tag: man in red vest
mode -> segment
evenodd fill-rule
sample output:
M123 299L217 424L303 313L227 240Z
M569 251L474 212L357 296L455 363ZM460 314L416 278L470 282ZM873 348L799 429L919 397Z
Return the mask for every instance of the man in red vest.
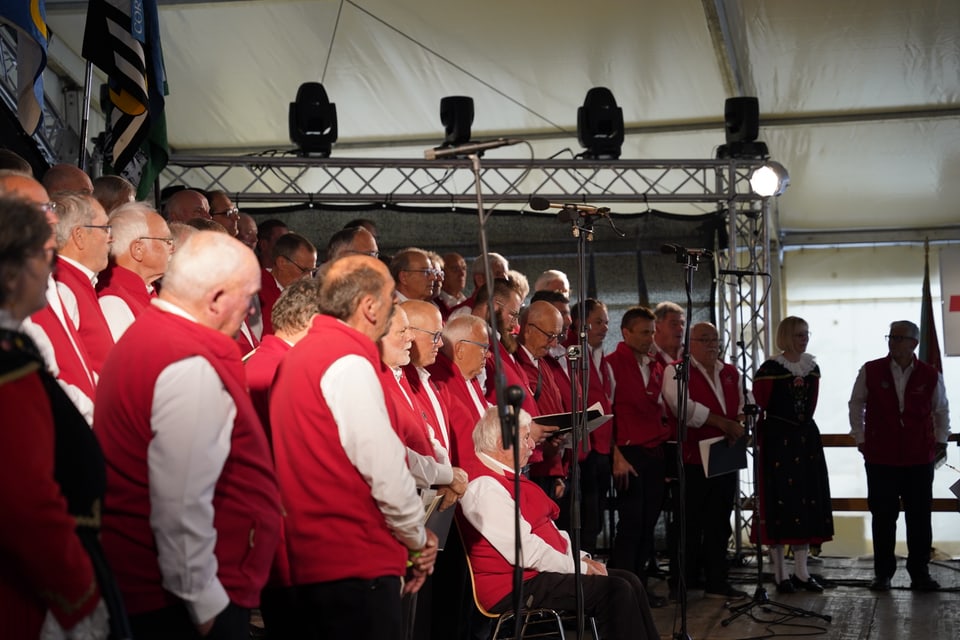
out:
M148 307L152 298L157 297L153 284L162 277L166 271L174 250L173 239L166 221L148 205L139 201L119 206L109 217L114 240L110 250L113 260L110 266L101 276L98 288L100 305L115 340L119 339L136 318Z
M665 478L664 444L672 434L664 421L661 393L664 379L662 366L651 355L654 331L654 314L649 308L637 306L626 310L621 321L622 341L606 360L610 366L616 383L613 397L612 472L617 490L619 521L610 562L611 566L633 572L645 583L647 562L654 555L654 532L663 501ZM666 605L663 598L649 593L651 605L658 607Z
M112 233L107 214L97 200L90 196L74 195L62 195L57 197L59 220L56 230L59 257L55 277L66 314L73 322L90 358L93 369L99 373L109 351L114 346L114 340L99 304L95 287L99 273L107 267L112 239Z
M945 456L949 429L949 413L942 375L933 367L917 359L913 352L919 344L920 329L910 321L891 322L888 338L889 353L886 357L868 362L860 369L849 403L851 432L864 458L867 478L868 504L871 511L875 577L870 586L873 591L888 591L896 568L896 525L902 500L905 517L908 552L906 567L911 579L911 590L934 591L940 588L939 583L931 578L928 567L932 542L931 510L934 463L938 456Z
M274 333L271 321L271 310L283 289L296 280L314 277L317 265L317 251L311 242L297 233L286 233L278 238L272 247L274 266L270 269L262 269L261 274L261 288L259 296L262 324L262 336Z
M187 239L172 259L162 291L119 340L104 365L102 392L98 398L95 424L107 464L107 486L103 518L103 546L119 582L137 639L205 637L234 640L248 639L250 608L258 607L279 540L281 521L279 494L267 440L249 396L243 368L233 337L251 310L250 300L259 286L259 270L254 254L238 241L220 232L199 231Z
M483 465L469 484L461 503L464 544L470 560L477 599L484 609L498 614L513 608L512 586L515 555L514 526L516 469L512 447L504 449L497 409L490 408L476 427L473 437L477 455ZM560 508L535 484L521 475L519 495L523 554L523 601L525 607L544 607L571 611L576 609L575 570L569 536L554 524ZM655 627L642 584L632 572L610 569L582 552L579 559L585 614L595 618L600 635L607 640L656 639L660 637ZM531 416L521 409L518 422L520 441L519 464L521 469L529 459L534 443L530 435Z
M319 300L321 311L307 334L285 357L278 370L271 401L271 423L278 478L286 514L285 536L291 581L301 605L299 637L350 638L365 640L388 640L401 638L401 579L406 576L405 593L419 590L436 560L437 538L423 526L424 509L407 465L406 451L392 424L396 413L386 400L376 341L386 333L394 307L394 284L385 264L370 256L350 255L327 264L322 273Z
M690 360L687 408L687 430L682 453L686 486L682 501L686 522L685 579L688 586L698 584L701 568L704 574L705 597L731 600L745 598L748 594L732 587L728 581L727 547L731 532L730 517L735 497L737 476L736 472L706 477L699 446L700 441L721 435L731 442L743 436L742 413L744 402L739 374L734 365L721 362L718 331L712 324L704 322L692 326L690 333ZM663 397L670 413L672 424L676 425L678 396L675 384L664 384ZM664 372L664 380L674 381L677 368L672 364ZM677 558L671 558L673 578L677 576Z

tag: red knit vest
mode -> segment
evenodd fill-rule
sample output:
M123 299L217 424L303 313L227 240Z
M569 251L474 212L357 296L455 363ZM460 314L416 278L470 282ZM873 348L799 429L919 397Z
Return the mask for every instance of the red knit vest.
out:
M42 329L51 343L59 372L56 378L76 387L92 401L95 400L96 390L92 376L93 366L79 335L71 320L65 317L63 323L51 307L48 305L30 316L31 321Z
M156 380L167 366L187 358L201 356L215 369L238 410L231 435L230 452L215 488L213 500L218 576L233 603L246 607L256 607L278 543L281 517L279 495L267 441L248 394L243 370L234 341L225 335L187 319L152 307L146 309L120 340L105 362L102 378L103 388L95 413L96 432L107 460L107 488L103 518L103 547L114 570L130 614L154 611L177 601L163 589L154 538L150 524L148 449L152 436L150 419Z
M69 288L76 298L80 319L77 332L89 356L92 368L99 373L108 354L114 345L114 341L108 325L98 302L97 294L90 279L79 269L65 260L60 259L57 264L55 279Z
M722 368L720 375L721 389L726 407L726 411L722 410L720 403L700 369L691 365L690 370L688 395L691 399L707 407L710 412L732 419L736 419L739 406L739 375L734 365L720 363ZM725 435L723 431L717 427L703 425L698 428L688 428L683 450L683 463L703 465L698 442L706 439ZM677 420L668 406L668 413L672 432L676 432Z
M261 272L261 288L258 294L261 307L262 328L262 337L274 333L271 314L273 306L281 294L281 290L271 272L264 269Z
M645 386L642 373L633 351L626 343L620 342L614 352L606 356L606 362L610 364L616 383L613 402L614 443L619 446L636 445L646 447L655 447L670 439L672 432L663 417L663 406L659 402L663 381L663 369L657 361L651 359L649 366L649 381Z
M924 362L914 359L913 370L904 390L904 409L901 414L890 364L891 358L887 357L865 363L867 390L868 394L864 419L864 439L863 452L865 461L872 464L903 466L928 464L934 460L936 445L932 415L933 408L932 401L939 377L937 370Z
M407 550L392 534L370 491L370 487L343 450L337 425L321 391L320 382L329 367L343 356L356 355L366 358L376 372L379 366L379 355L375 344L365 335L329 316L317 316L307 335L285 357L278 370L271 399L271 420L281 495L286 510L285 531L293 584L307 584L351 578L370 579L385 576L402 576L406 571ZM371 391L369 402L383 403L392 424L395 419L387 405L381 382L381 389Z
M97 288L99 297L110 296L117 296L125 302L134 316L138 317L150 304L151 299L155 296L148 292L146 284L142 278L134 272L112 262L103 275L106 279L100 281Z

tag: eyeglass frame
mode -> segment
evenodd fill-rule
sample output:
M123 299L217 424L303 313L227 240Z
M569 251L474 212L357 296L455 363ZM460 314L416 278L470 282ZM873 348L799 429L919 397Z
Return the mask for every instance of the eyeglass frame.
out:
M163 237L141 236L136 238L136 240L154 240L162 242L169 247L173 247L175 243L173 236Z
M456 342L460 343L464 342L470 344L483 348L484 357L489 352L490 348L489 343L484 343L467 339L461 339Z
M223 211L216 212L210 211L209 214L211 216L222 216L231 217L239 219L239 215L240 211L236 206L230 208Z
M906 335L891 335L889 334L884 336L887 341L899 343L905 340L911 340L919 342L919 339L912 336Z
M108 237L112 237L113 233L111 224L99 225L86 224L84 225L78 225L79 227L84 228L96 229L100 229L105 231Z
M528 322L527 325L532 327L536 329L547 338L547 342L548 344L555 341L559 342L559 341L562 336L559 334L548 333L532 322Z
M401 272L417 272L426 274L428 276L438 277L442 271L434 268L423 268L421 269L400 269Z
M290 258L284 255L278 256L283 258L298 268L302 274L306 273L310 273L311 277L315 277L319 267L315 267L311 269L305 268L300 265L296 262Z
M704 344L711 345L715 344L719 346L721 342L719 338L691 338L691 342L692 341L698 342Z
M432 343L434 345L438 344L442 339L442 330L435 331L431 331L417 327L409 326L408 329L414 330L431 335Z
M355 254L360 255L364 255L375 258L380 258L380 251L363 251L352 249L345 249L343 253Z

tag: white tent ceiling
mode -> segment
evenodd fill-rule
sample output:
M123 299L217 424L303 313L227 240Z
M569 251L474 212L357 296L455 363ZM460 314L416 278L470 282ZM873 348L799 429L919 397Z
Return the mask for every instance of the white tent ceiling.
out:
M778 206L782 228L796 230L960 227L960 3L955 0L740 0L540 0L350 0L210 2L161 2L161 32L170 89L167 104L168 139L175 152L237 153L288 146L287 106L302 81L322 81L338 110L340 137L335 156L418 157L443 136L438 114L440 97L463 94L475 98L474 138L506 135L533 138L536 157L545 158L568 148L577 154L576 111L591 86L609 86L623 109L628 133L622 157L642 159L711 158L724 139L722 124L724 99L738 95L758 95L761 109L761 138L791 173L792 184ZM48 20L55 37L79 55L87 3L47 0ZM495 157L519 157L524 147L498 150Z

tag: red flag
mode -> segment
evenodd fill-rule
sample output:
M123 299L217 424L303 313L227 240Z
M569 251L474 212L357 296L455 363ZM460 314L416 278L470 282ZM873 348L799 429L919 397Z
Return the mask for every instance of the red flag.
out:
M925 267L923 284L919 347L918 352L918 358L922 361L933 366L942 373L941 353L934 320L932 296L930 287L929 264L929 241L925 240L924 248L925 258Z

